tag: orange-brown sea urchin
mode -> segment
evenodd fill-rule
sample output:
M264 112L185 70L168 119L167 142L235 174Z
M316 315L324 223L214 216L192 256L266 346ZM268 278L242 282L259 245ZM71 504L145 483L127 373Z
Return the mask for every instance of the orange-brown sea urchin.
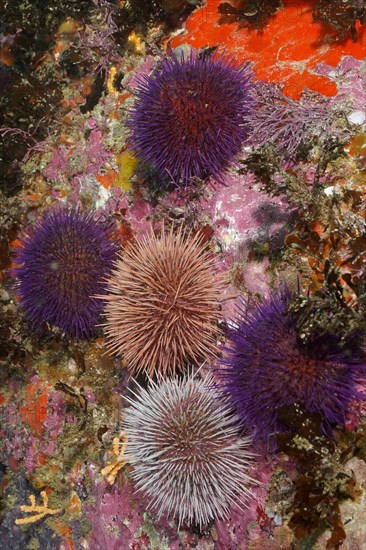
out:
M194 236L185 233L181 226L175 234L173 229L159 237L146 237L126 250L117 262L113 273L108 282L105 312L105 329L107 344L110 351L121 354L131 370L137 373L144 372L151 376L155 372L173 375L187 364L196 364L202 361L211 359L216 353L216 342L217 322L220 317L219 297L222 290L220 279L215 273L212 256L203 242L200 233Z

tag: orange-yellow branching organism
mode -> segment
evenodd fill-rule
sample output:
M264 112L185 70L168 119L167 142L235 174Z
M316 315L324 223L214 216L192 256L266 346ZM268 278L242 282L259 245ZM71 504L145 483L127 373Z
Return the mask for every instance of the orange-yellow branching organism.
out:
M125 451L128 443L128 439L124 431L121 431L119 436L115 436L113 439L112 448L111 454L116 457L104 468L102 469L101 473L107 477L107 480L112 486L114 483L117 475L119 471L128 461L128 459L124 458Z
M42 491L41 495L43 503L39 506L36 505L36 500L34 495L31 495L29 498L31 505L21 505L20 508L22 512L28 513L33 515L23 518L19 518L14 521L18 525L30 524L42 519L47 515L54 515L60 512L62 509L54 509L48 508L48 497L46 491Z

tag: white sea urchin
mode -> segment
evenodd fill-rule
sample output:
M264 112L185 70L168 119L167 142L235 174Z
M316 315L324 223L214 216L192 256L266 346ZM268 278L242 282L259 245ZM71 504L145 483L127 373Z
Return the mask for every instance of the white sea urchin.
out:
M227 517L232 505L242 507L251 493L248 487L251 481L248 471L252 456L249 448L251 441L248 437L238 437L236 419L231 415L226 402L221 400L214 389L212 375L200 380L190 375L180 379L176 377L156 383L151 380L147 389L139 388L139 392L123 414L124 427L129 441L126 455L133 467L132 475L137 487L150 499L149 506L157 511L158 518L164 513L178 518L179 526L184 522L203 526L213 519Z

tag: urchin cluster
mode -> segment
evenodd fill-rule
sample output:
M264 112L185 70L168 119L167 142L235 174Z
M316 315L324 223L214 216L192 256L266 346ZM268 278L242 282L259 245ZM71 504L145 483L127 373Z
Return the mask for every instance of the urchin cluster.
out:
M238 67L235 58L223 55L217 56L201 55L193 55L179 59L174 56L164 59L159 66L148 76L142 79L136 91L136 97L128 122L130 129L132 146L144 164L149 166L162 180L171 181L178 185L184 185L194 178L206 179L209 175L220 179L222 173L235 158L247 136L248 131L245 121L250 108L249 92L252 73L248 64Z
M37 330L41 330L46 322L61 328L68 335L78 338L87 337L99 321L103 303L94 296L104 294L105 287L104 278L111 273L117 253L117 245L111 238L111 232L107 225L96 221L93 212L83 212L78 208L60 208L48 212L30 227L25 230L20 238L20 244L14 260L15 264L14 274L17 279L20 301L26 316Z
M361 396L357 389L357 384L366 378L366 367L356 349L342 349L333 339L323 336L308 344L302 342L297 331L295 314L287 311L289 303L295 296L286 286L271 293L268 298L255 303L241 299L241 304L238 308L238 314L229 331L224 357L221 362L220 372L222 383L221 390L234 407L244 426L253 429L256 437L266 439L271 434L283 430L276 412L283 406L299 402L310 412L321 413L323 430L327 431L335 424L343 425L350 400Z
M226 401L221 401L213 386L212 375L200 380L189 375L183 378L166 379L157 384L151 381L147 389L139 388L139 392L123 414L124 429L128 438L128 445L126 455L133 467L132 476L137 486L149 499L149 506L155 510L159 518L163 513L178 519L179 525L184 522L201 526L207 525L212 519L227 517L231 506L243 507L250 495L249 485L252 481L248 473L252 455L249 449L251 442L250 437L238 438L236 419L230 413Z
M169 233L163 231L160 237L153 236L144 238L129 247L118 261L113 273L108 282L105 312L105 329L107 346L111 352L122 354L130 369L136 373L143 371L150 375L157 371L163 374L172 374L184 368L186 364L196 364L203 360L210 360L217 351L215 339L217 323L220 317L219 297L222 290L220 279L215 272L212 256L207 250L198 233L194 236L186 234L181 226L175 234L172 227Z

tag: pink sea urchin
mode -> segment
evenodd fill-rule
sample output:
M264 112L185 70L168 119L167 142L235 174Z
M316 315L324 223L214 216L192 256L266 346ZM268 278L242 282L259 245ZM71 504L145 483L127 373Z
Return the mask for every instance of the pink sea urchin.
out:
M182 227L174 234L173 230L158 237L147 237L129 247L120 258L108 283L105 312L105 329L107 345L111 351L122 354L130 369L137 373L143 371L150 375L157 371L163 374L173 374L189 363L197 364L202 360L210 360L217 351L215 339L216 324L220 316L219 300L221 289L221 282L215 273L212 257L203 244L200 234L193 235L185 234Z
M204 179L212 175L218 179L239 151L247 135L245 119L250 107L249 94L252 73L248 64L238 67L233 57L222 55L192 55L187 58L167 57L150 75L142 80L136 92L135 103L130 113L129 123L132 146L144 164L152 168L153 172L164 181L172 181L178 185L185 184L195 177Z
M165 514L178 518L179 525L183 522L203 526L213 519L227 517L232 504L242 508L250 494L248 487L251 481L248 470L252 457L249 447L251 442L249 437L238 438L236 420L230 414L227 404L221 400L213 388L212 376L199 380L190 375L183 378L167 379L158 384L151 381L147 389L139 388L139 393L123 414L123 421L128 440L126 455L133 467L132 476L137 486L150 500L149 506L157 511L158 516Z

